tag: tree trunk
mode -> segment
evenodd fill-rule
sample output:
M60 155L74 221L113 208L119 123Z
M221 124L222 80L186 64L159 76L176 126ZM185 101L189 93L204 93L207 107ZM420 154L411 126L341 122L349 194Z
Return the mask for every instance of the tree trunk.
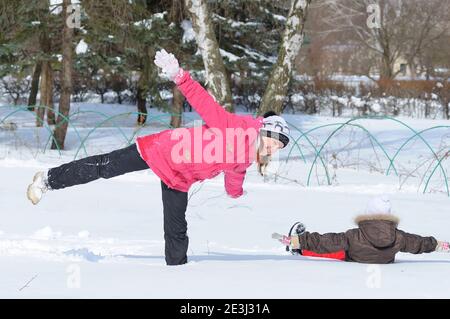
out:
M41 75L42 65L42 61L38 61L35 66L33 73L31 85L30 94L28 100L28 110L30 111L34 111L36 106L38 90L39 90L39 82Z
M443 111L444 111L444 119L449 120L450 118L450 110L449 106L450 102L447 101L447 103L443 102L445 103Z
M56 120L54 111L53 94L53 70L49 61L48 63L46 80L47 82L47 89L46 104L47 122L50 126L56 124Z
M424 116L426 120L429 116L430 112L430 100L427 99L425 102L425 112Z
M277 113L281 113L283 109L283 102L287 93L290 79L291 78L294 61L303 43L304 37L304 28L307 15L307 10L312 0L292 0L291 7L286 21L286 25L276 64L273 67L268 82L259 110L259 114L263 114L271 109Z
M49 125L50 124L54 124L54 116L52 111L48 111L53 109L53 74L52 70L49 56L51 53L51 41L48 35L48 32L43 31L40 35L39 42L40 48L46 57L42 62L41 68L40 91L40 107L35 110L37 115L36 120L36 125L39 127L43 126L46 112Z
M226 72L222 57L220 53L219 46L215 34L213 25L207 4L207 0L185 0L186 7L190 14L197 44L202 55L206 73L206 83L211 93L219 103L229 111L233 113L232 96L229 81Z
M72 91L72 72L73 50L72 44L73 34L73 29L68 26L66 21L68 17L67 8L71 4L71 0L63 0L62 13L64 24L62 38L62 52L63 60L62 58L61 87L61 95L59 103L59 112L60 114L57 119L57 127L55 128L54 135L56 142L54 140L52 144L52 149L61 148L59 149L64 149L65 138L67 133L68 123L61 115L66 117L69 115L70 107L70 99Z
M175 86L173 88L173 97L171 121L170 123L171 127L176 128L180 127L182 122L182 113L183 109L184 97L180 90Z
M153 75L155 71L152 57L154 56L155 50L150 47L145 48L147 54L141 61L141 70L139 79L137 85L137 95L136 93L138 113L140 112L137 119L138 125L144 125L147 119L147 115L148 113L146 105L146 98L149 93L150 89L152 85L150 79L154 79Z
M450 78L444 78L443 80L444 86L439 88L438 94L440 97L443 109L443 119L449 120L450 118L450 87L448 84L450 80Z
M137 107L139 114L137 120L137 124L141 126L145 124L147 117L148 111L147 113L146 103L146 99L144 95L144 90L140 87L138 85L137 92Z
M392 65L390 57L389 52L386 52L389 49L385 48L385 50L386 50L382 57L382 68L381 73L380 80L387 80L389 81L393 79L394 75L393 65Z
M36 113L36 126L38 127L42 127L44 122L45 116L48 100L48 93L49 89L48 86L49 82L47 79L48 75L49 61L42 61L42 66L40 84L40 107L39 107L35 109Z
M47 123L51 125L55 124L55 119L53 101L53 71L51 67L50 61L43 61L42 63L40 91L40 107L36 109L37 115L37 126L41 127L45 118L45 114L47 114Z
M121 93L120 91L116 91L117 98L118 100L118 104L122 104L122 100Z

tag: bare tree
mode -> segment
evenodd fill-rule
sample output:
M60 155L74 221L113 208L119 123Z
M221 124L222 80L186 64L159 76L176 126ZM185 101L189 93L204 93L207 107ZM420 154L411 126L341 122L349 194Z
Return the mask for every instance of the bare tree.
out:
M105 101L105 99L104 95L108 92L110 84L109 81L108 77L103 70L99 70L96 74L92 76L90 85L97 94L100 95L102 105Z
M329 32L338 32L350 34L362 47L366 48L369 54L374 54L378 61L376 65L381 78L393 79L404 70L395 67L399 59L405 59L414 69L417 57L430 42L435 41L443 34L443 30L439 30L441 22L447 20L443 17L448 1L432 0L428 1L414 0L403 1L399 0L325 0L334 14L323 21L328 24ZM368 70L368 76L373 67L373 63Z
M450 1L430 0L425 2L414 0L414 5L410 9L410 21L408 27L409 31L408 46L405 55L410 66L413 70L417 70L428 78L436 75L435 68L439 66L448 67L450 58L450 49L449 45L450 35Z
M185 0L186 8L190 13L197 44L202 55L206 74L206 83L215 99L229 111L233 111L232 99L230 85L220 52L213 25L207 3L207 0Z
M405 28L405 15L399 14L403 7L402 1L396 6L392 6L390 0L329 0L328 3L334 15L325 21L328 25L331 31L340 32L350 32L360 44L377 56L379 60L379 72L381 77L391 79L395 77L394 64L400 56L406 39Z
M29 91L30 85L30 80L26 77L20 76L20 75L16 77L12 76L8 76L4 78L1 78L1 83L4 91L10 96L13 101L14 105L18 104L20 99Z

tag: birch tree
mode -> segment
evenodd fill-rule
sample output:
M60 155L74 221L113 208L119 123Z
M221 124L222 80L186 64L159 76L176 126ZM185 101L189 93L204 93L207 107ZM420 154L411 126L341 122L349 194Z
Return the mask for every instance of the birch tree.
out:
M186 8L190 14L197 44L202 56L204 64L206 76L206 84L210 91L217 101L229 111L233 111L232 99L230 86L225 67L220 52L209 10L207 4L207 0L185 0Z
M303 43L304 37L304 30L308 8L312 0L292 0L290 10L288 15L280 49L279 49L277 61L271 72L265 92L258 112L262 114L270 110L281 113L283 109L283 103L289 87L289 83L292 73L294 61Z

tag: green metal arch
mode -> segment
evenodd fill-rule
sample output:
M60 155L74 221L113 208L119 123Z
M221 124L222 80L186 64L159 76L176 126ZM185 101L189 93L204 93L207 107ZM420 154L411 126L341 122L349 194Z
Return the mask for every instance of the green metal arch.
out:
M319 151L319 153L320 153L331 138L333 136L340 130L344 127L347 126L354 126L360 128L366 132L369 136L369 137L375 141L377 145L381 148L388 160L392 162L392 160L389 156L384 148L378 140L364 127L358 124L351 124L349 123L360 119L362 118L360 117L356 117L358 118L353 118L343 123L334 123L320 126L309 131L310 133L310 131L328 126L340 125L339 127L330 134L322 145ZM317 159L317 154L311 166L308 176L307 182L307 186L311 185L310 184L310 180L313 168ZM395 167L394 165L394 170L396 171Z
M74 157L75 160L78 155L79 151L82 145L84 146L84 144L89 137L94 131L105 123L115 118L126 115L137 114L144 114L140 112L125 112L127 113L122 113L114 115L109 117L97 124L94 128L90 130L83 140L82 139L81 144L76 153ZM129 139L124 135L123 135L128 145L129 144L130 144L131 139ZM169 116L167 114L163 114L156 117L157 118L165 116Z
M295 144L298 148L299 149L305 163L306 163L306 161L301 150L299 144L298 146L298 141L302 136L306 136L305 137L308 142L312 147L316 153L316 155L318 154L322 164L326 173L327 181L329 185L331 185L331 181L329 175L328 169L324 162L324 161L317 149L308 137L306 133L302 132L299 128L292 124L288 123L291 126L301 133L301 136L295 140L294 141ZM286 162L288 161L291 155L292 149L293 151L294 146L292 146L289 152L287 157Z
M387 153L380 143L377 138L370 133L366 128L360 125L356 124L349 124L349 122L356 120L361 118L354 118L344 123L333 123L320 126L311 129L305 132L303 132L297 128L298 131L302 133L295 141L294 139L295 145L304 135L314 149L316 153L316 157L313 162L308 177L308 181L307 185L309 186L310 178L313 168L318 156L321 160L324 167L327 173L328 181L330 186L330 181L328 175L328 171L323 161L322 157L320 157L320 153L325 145L332 136L339 130L346 125L353 126L360 128L366 132L372 140L374 140L378 146L382 149L385 155L392 164L392 161ZM318 152L315 147L310 141L307 135L311 132L318 129L330 126L335 126L337 125L342 125L338 129L333 132L332 133L327 140L322 146ZM294 146L292 146L288 155L288 160L293 150ZM394 169L396 171L395 166ZM296 126L291 125L294 127Z
M50 139L51 137L57 147L57 148L59 155L63 155L61 153L60 145L55 138L51 129L46 122L39 118L35 112L33 112L36 119L43 123L44 128L49 132ZM16 113L23 112L30 112L28 108L28 106L24 107L16 106L17 109L9 113L1 119L0 123L2 123L8 118ZM44 106L34 106L36 107L47 108ZM5 108L11 106L0 106ZM81 139L79 135L78 135L80 139ZM59 113L58 111L55 112Z
M86 156L88 155L85 147L85 143L87 139L87 137L92 134L95 130L103 124L115 118L122 116L128 116L133 114L138 115L149 115L141 112L132 111L134 112L128 112L116 114L112 116L109 116L103 112L90 110L85 111L81 110L70 114L68 119L63 119L65 120L59 124L61 124L65 121L70 121L70 118L77 115L87 113L92 113L103 116L105 120L95 127L90 131L89 131L88 135L85 139L81 140L80 136L80 146L77 151L74 160L77 157L81 146L82 146L85 152ZM118 129L121 134L128 145L130 144L137 132L144 128L142 125L138 130L137 129L129 139L120 126L113 121L113 126ZM169 113L170 114L163 114L153 117L149 117L152 119L173 116L181 116L177 114L173 114ZM165 124L169 129L171 126L158 119L161 123ZM74 128L75 128L75 125L71 124Z
M391 168L398 174L394 164L395 160L399 154L410 141L417 137L422 140L438 161L431 172L426 182L423 193L427 191L428 186L438 167L440 168L443 174L448 196L450 196L450 192L446 172L441 163L448 157L448 152L440 159L431 146L424 138L422 134L428 131L441 128L450 128L450 126L444 125L437 126L418 131L415 130L405 123L389 116L367 116L363 117L355 117L343 123L334 123L318 126L304 132L291 123L287 123L301 134L298 138L294 139L291 135L294 144L289 151L286 162L288 162L295 147L297 147L304 162L306 163L304 155L298 142L304 136L308 143L314 148L315 156L308 174L307 186L310 186L311 177L314 166L319 158L325 170L328 182L328 184L331 184L327 167L321 154L324 148L335 134L346 126L352 126L357 127L365 131L368 135L382 150L389 161L389 165L386 174L389 175ZM109 116L103 112L90 110L84 111L78 111L67 116L62 115L59 111L52 110L63 119L56 127L66 122L72 126L80 141L80 145L78 148L74 157L76 159L82 147L86 155L88 155L86 150L85 143L92 133L98 128L108 121L112 121L114 127L118 129L128 145L144 126L139 127L139 129L135 130L129 139L120 126L113 121L116 117L127 116L134 114L139 115L149 115L141 112L127 112ZM359 124L352 124L351 122L363 119L387 119L398 123L415 133L405 141L396 152L394 156L390 158L386 151L376 137L372 134L363 126ZM93 113L101 116L105 119L99 123L89 131L87 135L82 139L75 125L72 124L72 117L85 113ZM330 126L340 126L332 132L318 150L311 141L308 136L313 131ZM54 136L52 131L48 124L39 118L35 112L33 112L35 117L39 120L50 134L44 149L44 153L51 138L55 142L59 155L62 155L60 147ZM0 120L0 123L4 123L7 119L16 113L25 111L29 112L29 106L15 106L16 109L9 113ZM149 119L157 120L170 128L172 127L160 119L164 117L177 116L182 116L179 114L173 114L169 113L151 117ZM33 106L36 108L49 108L45 106ZM7 108L12 106L0 106L0 107Z
M415 136L417 136L423 141L433 154L434 156L438 161L438 165L440 168L444 176L446 177L446 174L444 169L441 164L441 161L439 161L439 157L438 156L434 150L429 144L422 136L421 134L417 134L417 131L412 128L405 123L394 118L387 116L383 118L387 118L401 124L402 125L406 127L415 133L414 137ZM447 178L445 178L447 192L449 195L450 196L449 188L447 180Z
M106 114L102 112L98 111L89 110L87 111L78 111L70 114L69 117L60 123L61 124L65 121L70 122L70 118L77 115L87 113L92 113L103 116L104 118L108 119L111 117ZM120 127L114 123L113 122L113 126L117 129L119 130L119 131L125 139L127 139L126 135ZM84 140L81 139L81 137L80 137L80 141L81 145L85 151L86 156L88 155L85 147ZM74 128L75 128L75 125L71 124Z
M424 195L428 187L428 185L437 168L441 165L441 163L445 158L449 157L449 151L443 155L441 159L439 159L437 164L432 171L426 182L426 183L423 191ZM444 180L446 185L447 191L447 195L450 196L449 188L448 186L447 177L444 170Z
M419 135L420 135L425 132L428 131L440 128L450 128L450 126L436 126L434 127L428 128L415 133L415 134L406 140L400 147L396 152L394 156L393 155L393 160L395 160L395 159L403 148L413 139ZM389 175L391 165L390 165L387 170L386 175Z
M169 124L165 123L158 119L165 116L170 117L174 116L181 117L183 116L179 114L168 113L170 114L164 114L152 117L149 118L151 119L155 119L155 118L162 123L169 129L174 128ZM134 132L128 141L128 144L132 141L139 131L143 129L144 127L143 125L136 130ZM136 112L139 114L143 114L144 113Z

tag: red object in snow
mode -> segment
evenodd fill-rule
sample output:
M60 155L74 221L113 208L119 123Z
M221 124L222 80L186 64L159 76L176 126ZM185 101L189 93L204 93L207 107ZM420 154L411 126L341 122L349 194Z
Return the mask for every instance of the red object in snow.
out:
M306 250L302 250L302 255L305 256L314 257L325 258L334 259L338 260L345 261L345 252L344 250L331 253L320 254L310 251Z

